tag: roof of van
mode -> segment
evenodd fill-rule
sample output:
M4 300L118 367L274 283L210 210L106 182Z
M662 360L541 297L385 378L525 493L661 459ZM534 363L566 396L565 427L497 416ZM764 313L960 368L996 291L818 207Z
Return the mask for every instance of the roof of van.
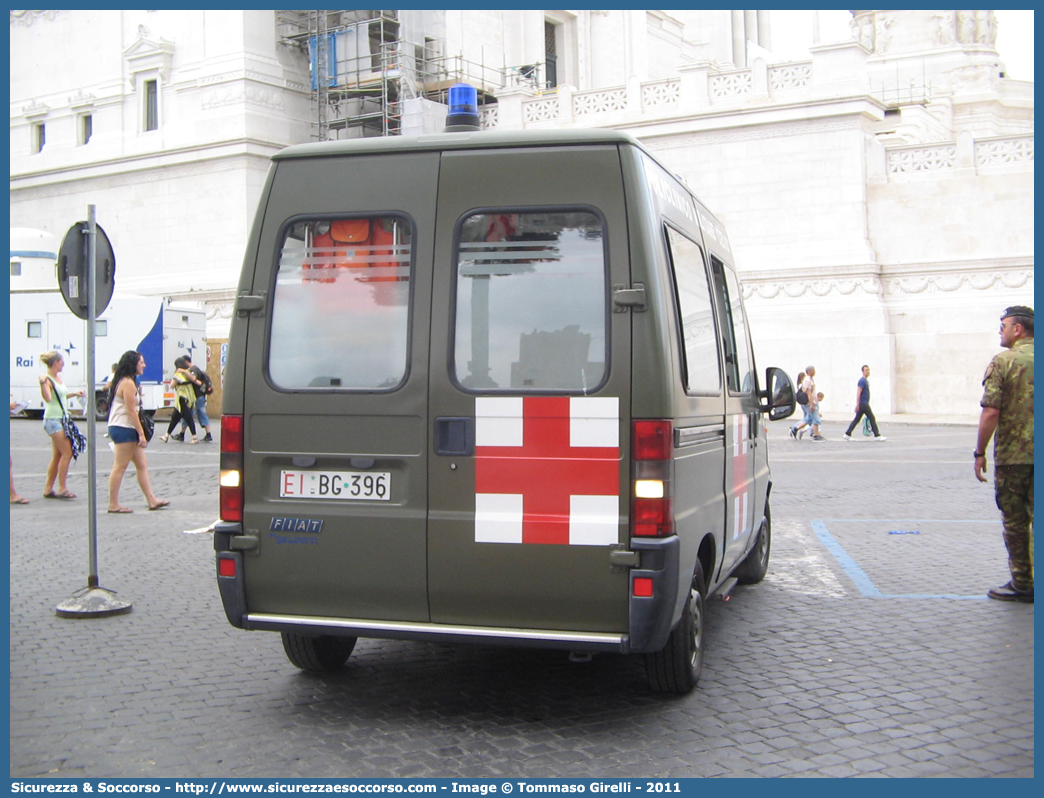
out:
M531 146L554 146L588 144L628 144L646 150L637 139L625 132L599 129L575 130L455 132L413 136L372 137L295 145L285 148L273 156L273 160L338 155L351 155L400 151L420 151Z
M309 143L289 146L272 156L275 161L305 158L402 152L489 149L518 147L561 146L592 144L624 144L636 147L669 173L669 169L635 137L623 131L607 129L550 129L546 130L528 130L456 132L411 136L370 137L355 139ZM704 211L712 217L718 219L699 199L678 176L674 175Z

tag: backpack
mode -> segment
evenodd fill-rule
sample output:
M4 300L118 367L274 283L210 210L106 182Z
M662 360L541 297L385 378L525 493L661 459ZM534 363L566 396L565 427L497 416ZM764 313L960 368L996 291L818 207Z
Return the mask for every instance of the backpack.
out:
M807 393L799 388L796 396L796 400L799 405L808 406L808 397Z
M211 380L205 371L193 365L192 370L193 375L202 383L194 386L196 396L207 396L213 393L213 389Z

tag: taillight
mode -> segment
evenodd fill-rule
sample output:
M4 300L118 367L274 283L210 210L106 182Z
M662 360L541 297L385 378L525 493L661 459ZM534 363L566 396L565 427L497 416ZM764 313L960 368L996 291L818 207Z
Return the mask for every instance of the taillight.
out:
M631 531L634 536L659 537L668 536L674 533L672 508L673 426L670 420L635 420L632 429L632 482Z
M243 417L235 415L221 415L220 488L220 518L226 521L243 521Z

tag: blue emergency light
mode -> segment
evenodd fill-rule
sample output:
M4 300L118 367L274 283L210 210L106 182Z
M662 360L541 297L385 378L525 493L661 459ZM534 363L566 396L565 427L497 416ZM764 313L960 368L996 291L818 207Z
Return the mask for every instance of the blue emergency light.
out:
M474 87L466 83L459 83L449 87L449 109L446 121L445 132L469 132L482 130L478 113L477 91Z

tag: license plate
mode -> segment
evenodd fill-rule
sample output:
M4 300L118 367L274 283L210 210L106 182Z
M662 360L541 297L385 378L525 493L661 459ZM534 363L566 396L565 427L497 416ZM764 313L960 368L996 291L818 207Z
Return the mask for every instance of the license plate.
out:
M387 472L284 471L280 475L280 498L314 498L356 500L386 501L390 499L391 474Z

